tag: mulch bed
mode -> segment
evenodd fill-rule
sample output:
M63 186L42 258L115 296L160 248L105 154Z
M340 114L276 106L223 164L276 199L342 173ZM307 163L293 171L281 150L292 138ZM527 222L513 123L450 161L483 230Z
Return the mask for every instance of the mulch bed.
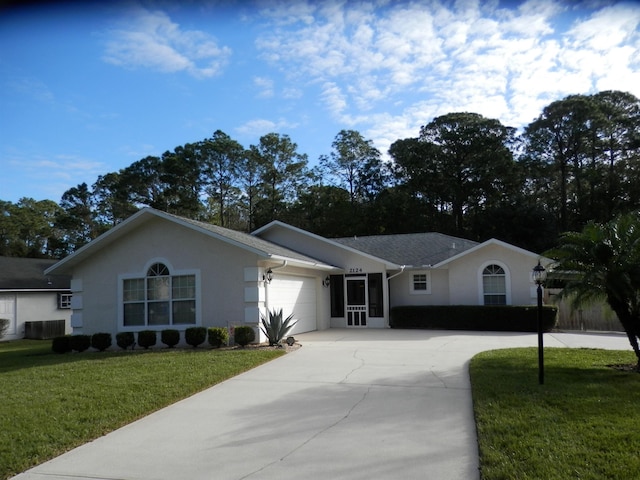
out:
M296 350L300 348L302 345L297 342L290 346L285 343L279 346L271 346L266 343L260 344L250 344L244 347L237 346L225 347L228 349L249 349L272 350L283 350L288 353Z

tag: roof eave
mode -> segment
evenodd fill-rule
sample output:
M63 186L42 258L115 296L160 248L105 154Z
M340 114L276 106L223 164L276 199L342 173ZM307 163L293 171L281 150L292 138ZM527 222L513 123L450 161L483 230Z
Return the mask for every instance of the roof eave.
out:
M44 271L44 275L57 274L63 274L65 267L71 267L89 255L89 253L101 247L102 244L115 236L116 238L121 231L127 229L131 223L135 222L137 218L155 212L153 209L143 208L109 230L68 256L64 258Z
M270 255L269 258L275 261L286 261L288 265L297 266L305 268L312 268L318 270L329 271L333 271L342 270L341 268L331 265L320 262L315 262L302 260L284 256L280 255Z
M128 230L132 223L137 222L139 218L145 216L162 218L190 229L235 246L251 252L260 257L269 258L270 253L247 245L198 226L194 224L163 212L149 207L145 207L109 230L89 243L45 270L45 275L60 272L64 272L65 267L70 267L87 257L89 253L99 249L107 240L117 238L122 231Z
M545 263L550 263L552 260L535 253L497 239L493 238L478 244L453 256L434 265L432 268L440 268L458 259L481 249L489 245L498 245L508 249L525 255L537 259L545 260Z

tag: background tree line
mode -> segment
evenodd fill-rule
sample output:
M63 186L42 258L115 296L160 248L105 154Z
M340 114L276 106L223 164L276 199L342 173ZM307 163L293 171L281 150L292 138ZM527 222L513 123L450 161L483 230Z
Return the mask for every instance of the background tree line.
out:
M496 120L473 113L451 113L436 118L421 128L417 137L396 140L390 147L388 161L356 130L341 130L335 137L329 154L321 156L317 165L311 168L307 157L287 135L270 133L260 138L258 144L245 147L220 130L204 140L180 146L159 156L148 156L119 171L99 176L91 187L84 183L65 191L59 203L22 198L16 203L0 201L0 255L62 257L72 252L145 206L238 230L250 231L276 219L327 237L438 231L480 241L494 237L534 251L543 251L555 245L561 232L580 230L588 221L607 222L615 215L640 209L640 100L627 92L606 91L591 95L572 95L550 104L520 133Z

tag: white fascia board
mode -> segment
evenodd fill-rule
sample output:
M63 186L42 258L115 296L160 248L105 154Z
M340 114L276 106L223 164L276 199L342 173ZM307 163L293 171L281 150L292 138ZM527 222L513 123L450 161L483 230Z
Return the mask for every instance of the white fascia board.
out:
M122 230L126 230L128 226L142 216L154 212L154 210L149 208L143 208L123 221L96 238L73 253L48 268L44 272L45 275L53 274L67 265L67 264L72 265L78 260L86 256L91 252L99 248L103 243L107 242L111 239L115 239Z
M60 293L71 292L70 289L59 288L61 289L0 289L0 293Z
M140 217L147 216L155 216L190 229L251 252L263 258L267 258L271 255L269 253L249 246L218 234L166 213L149 207L145 207L123 221L98 237L72 254L45 270L45 274L51 274L68 265L72 265L92 252L102 247L106 243L119 237L121 233L126 233L130 225L137 222Z
M297 266L307 268L311 268L326 271L333 271L342 270L338 267L319 262L310 262L283 256L279 255L270 255L270 259L281 262L286 261L288 265Z
M155 216L166 220L236 247L252 253L262 258L266 259L275 257L267 251L252 247L248 245L194 224L186 220L149 207L145 207L78 250L45 270L45 275L50 274L68 265L72 265L89 254L97 249L110 240L114 240L127 231L129 226L143 216ZM286 258L290 262L300 262L302 261ZM327 265L322 268L328 269L333 268Z
M260 234L278 226L295 232L316 239L334 247L342 249L365 257L383 264L387 270L399 270L403 268L403 266L390 262L387 260L374 256L357 249L339 243L327 238L285 223L275 220L251 233L255 235L259 236Z

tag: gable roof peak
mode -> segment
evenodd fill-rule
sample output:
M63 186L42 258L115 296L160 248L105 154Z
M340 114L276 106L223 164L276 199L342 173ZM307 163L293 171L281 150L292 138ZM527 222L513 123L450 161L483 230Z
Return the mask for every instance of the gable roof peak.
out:
M263 258L270 259L287 260L301 264L314 266L325 269L334 268L308 256L287 248L278 245L250 234L203 222L190 219L148 207L144 207L120 223L78 250L47 269L46 273L59 272L66 272L71 266L87 258L95 251L117 240L152 218L157 217L209 236L242 249L250 251Z

